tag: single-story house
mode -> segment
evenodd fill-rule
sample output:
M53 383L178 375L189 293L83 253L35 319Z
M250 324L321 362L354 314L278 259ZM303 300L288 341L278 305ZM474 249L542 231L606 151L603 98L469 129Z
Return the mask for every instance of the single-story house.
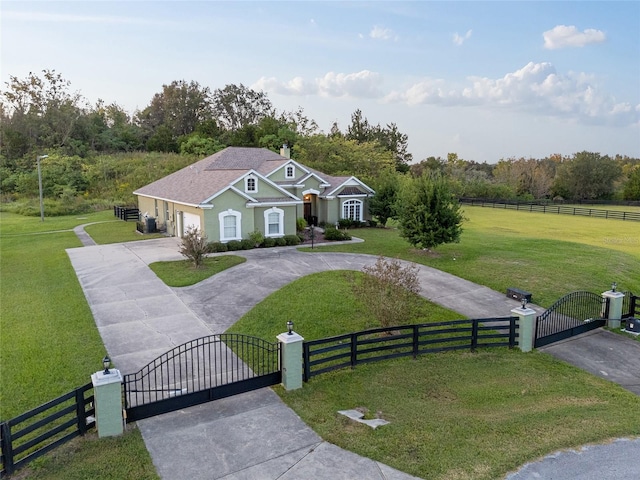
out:
M229 147L135 191L140 212L155 219L156 226L165 227L168 234L182 237L189 227L196 227L212 241L225 242L247 238L251 232L259 231L266 237L278 237L296 233L296 219L301 217L314 224L325 223L334 224L344 218L361 221L369 220L368 200L375 192L354 176L333 177L307 167L291 159L289 147L284 146L279 154L264 148Z

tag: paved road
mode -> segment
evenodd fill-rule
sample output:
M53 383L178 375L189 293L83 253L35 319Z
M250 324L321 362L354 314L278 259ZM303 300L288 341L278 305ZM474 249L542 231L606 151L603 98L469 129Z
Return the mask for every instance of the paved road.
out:
M194 338L222 332L267 295L296 279L311 273L327 270L359 269L376 261L374 256L336 253L302 253L291 247L240 252L248 261L191 287L173 289L166 286L146 265L156 261L181 259L176 238L168 238L122 244L87 247L67 250L71 259L106 347L116 366L124 373L132 373L172 347ZM308 427L269 388L144 420L138 423L161 478L290 479L399 479L412 478L403 473L324 442ZM503 294L431 268L419 265L421 292L426 298L469 317L507 316L519 304ZM538 476L536 468L547 468L549 459L526 466L515 478L579 478ZM605 448L611 457L621 449ZM640 450L636 444L630 442L636 453Z

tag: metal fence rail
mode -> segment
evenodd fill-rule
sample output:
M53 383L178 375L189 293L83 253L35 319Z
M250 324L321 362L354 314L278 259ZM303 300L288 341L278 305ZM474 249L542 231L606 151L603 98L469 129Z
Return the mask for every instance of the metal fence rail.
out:
M95 426L93 402L93 395L86 397L85 394L93 389L92 383L87 384L12 419L0 423L1 467L0 472L4 475L11 475L14 471L59 446L80 435L84 435L87 430Z
M346 367L354 367L359 364L406 356L416 357L421 354L452 350L469 349L474 350L481 347L496 347L507 346L511 348L517 345L516 336L516 317L503 317L452 321L373 329L303 343L303 380L308 381L313 376L326 372Z
M475 206L515 210L532 212L584 216L609 219L614 219L632 221L640 221L640 213L636 212L610 210L606 210L594 208L532 203L528 203L497 201L469 198L459 198L460 203Z

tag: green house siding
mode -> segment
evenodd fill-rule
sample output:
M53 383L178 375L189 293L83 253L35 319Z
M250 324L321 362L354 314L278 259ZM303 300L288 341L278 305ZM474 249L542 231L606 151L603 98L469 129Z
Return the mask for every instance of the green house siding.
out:
M294 165L292 165L294 169L294 174L293 178L289 177L286 177L286 173L287 167L285 166L281 168L269 175L269 180L276 182L293 182L297 178L298 178L304 173L301 169Z
M305 181L304 186L301 190L302 191L309 190L307 189L312 189L318 191L323 191L321 190L325 189L320 187L320 182L314 177L310 177Z
M296 233L296 226L297 210L296 205L279 206L274 206L284 212L283 226L284 228L283 235L292 235ZM248 231L247 233L254 231L260 231L263 235L267 235L265 220L265 212L273 207L257 207L252 209L254 213L253 217L254 219L254 224L253 229Z

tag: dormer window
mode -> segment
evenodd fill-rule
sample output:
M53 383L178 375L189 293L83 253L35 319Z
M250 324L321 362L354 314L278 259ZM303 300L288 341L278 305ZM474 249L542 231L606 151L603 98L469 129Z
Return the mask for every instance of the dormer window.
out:
M245 178L245 192L248 193L256 193L257 191L257 180L254 176L249 176Z
M290 179L294 178L295 176L295 169L293 165L287 165L286 167L285 174L285 178Z

